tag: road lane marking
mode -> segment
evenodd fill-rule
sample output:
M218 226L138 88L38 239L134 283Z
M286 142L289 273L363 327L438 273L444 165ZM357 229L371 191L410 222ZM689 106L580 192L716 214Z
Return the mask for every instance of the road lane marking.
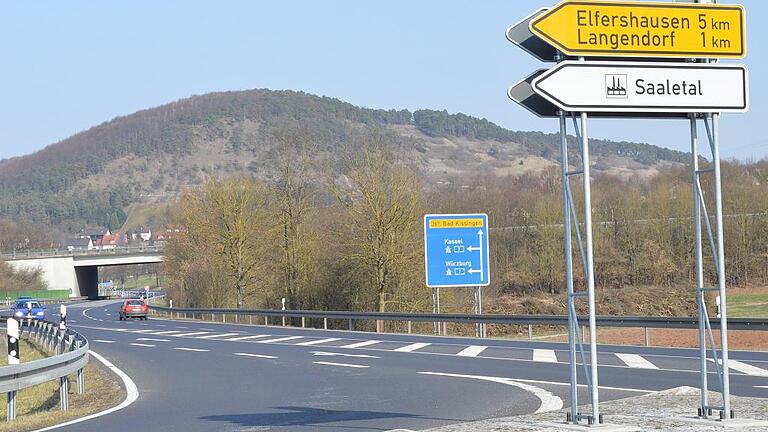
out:
M160 332L155 331L152 333L150 334L157 335L173 335L181 332L176 330L173 330L169 331L158 331Z
M509 378L497 377L495 378L509 379L517 382L537 384L567 386L571 386L569 382L562 382L538 380L514 378ZM628 392L643 393L645 394L658 392L660 390L656 390L633 388L627 388L598 385L599 389L611 390ZM418 374L433 375L452 375L448 374L437 372L418 372ZM589 386L585 383L583 384L577 384L578 387L585 387Z
M376 344L380 343L383 341L375 340L367 340L369 341L364 341L350 344L339 347L340 348L358 348Z
M641 356L636 354L618 353L614 353L618 358L628 366L632 368L653 369L660 369L652 363Z
M207 334L210 332L206 332L202 331L204 332L197 332L185 333L181 333L173 335L175 337L180 337L195 336L200 335Z
M284 337L273 339L257 341L257 343L271 343L282 342L290 340L301 339L305 337L301 336L290 336L288 337Z
M381 357L371 355L361 354L333 353L335 352L312 351L313 355L318 356L339 356L355 358L367 358L378 359Z
M539 408L534 412L536 413L560 410L563 408L563 400L547 390L528 384L522 383L510 378L472 375L468 375L433 372L418 372L421 374L439 376L474 379L493 382L516 387L531 393L539 399L541 403Z
M107 368L116 374L122 381L126 389L126 397L119 405L96 413L59 424L39 429L33 432L43 432L52 430L78 423L112 413L122 409L130 405L138 399L139 393L136 385L129 376L106 359L94 351L88 352L99 361Z
M253 357L258 358L272 359L276 359L279 357L269 355L265 355L248 353L244 353L239 352L233 354L237 356Z
M298 343L295 345L302 346L308 346L322 344L337 341L342 339L338 338L327 338L325 339L321 339L304 342Z
M189 329L189 327L183 326L176 326L176 328L181 329Z
M127 331L133 333L146 333L153 332L153 330L143 329L134 330L130 329L125 329L127 330L120 329L120 331Z
M210 350L206 349L193 348L181 347L176 347L175 350L185 351L196 352L207 352Z
M396 349L393 351L400 352L412 352L421 348L431 345L430 343L414 343L409 345L407 345Z
M321 361L315 361L314 364L323 365L354 368L369 368L369 366L365 365L348 364L344 363L327 362Z
M768 377L768 370L767 370L754 366L738 361L729 359L728 364L729 368L743 373L749 375L753 376ZM722 359L718 359L718 364L722 365ZM707 360L714 362L713 358Z
M223 337L234 336L238 334L239 333L220 333L218 334L213 334L204 336L200 336L195 339L210 339Z
M151 338L145 338L141 337L143 338L138 338L135 340L140 341L146 341L165 342L169 342L171 341L167 339Z
M554 350L548 349L533 349L533 360L537 362L557 363L558 361Z
M111 340L96 339L92 340L95 342L104 343L115 343L115 341Z
M146 347L155 347L157 346L152 344L134 343L130 343L129 345L135 346Z
M266 337L268 337L271 335L252 335L248 336L243 336L232 338L224 339L227 341L239 341L248 340Z
M469 346L464 349L455 355L458 356L471 357L475 357L477 356L484 351L487 347L485 346L476 346L472 345L474 346Z

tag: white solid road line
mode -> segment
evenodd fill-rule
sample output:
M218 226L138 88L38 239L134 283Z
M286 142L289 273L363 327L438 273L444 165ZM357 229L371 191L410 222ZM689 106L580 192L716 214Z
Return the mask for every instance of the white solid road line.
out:
M110 340L95 339L92 341L96 342L103 343L115 343L115 341Z
M375 340L367 340L369 341L364 341L350 344L339 347L340 348L358 348L376 344L380 343L383 341Z
M325 339L321 339L304 342L298 343L295 345L304 346L308 346L322 344L337 341L342 339L338 338L327 338Z
M238 333L222 333L218 334L214 334L203 336L197 337L197 339L211 339L215 338L233 336L238 335Z
M271 335L252 335L248 336L243 336L232 338L224 339L227 341L239 341L248 340L266 337L268 337Z
M421 348L423 348L430 345L430 343L415 343L408 345L396 349L393 351L400 352L412 352Z
M185 333L181 333L173 335L175 337L181 337L196 336L210 333L208 332L203 332L197 332Z
M753 376L768 377L768 370L767 370L754 366L738 361L729 359L728 364L729 368L743 373L749 375ZM718 359L718 363L722 366L722 359ZM713 358L707 360L714 362Z
M133 333L144 333L153 332L153 330L143 329L134 330L130 329L128 329L124 331L127 331Z
M369 368L369 366L365 365L348 364L342 363L327 362L319 361L315 361L314 364L323 365L337 366L341 367L358 368Z
M477 356L484 351L487 347L485 346L476 346L472 345L474 346L469 346L464 349L455 355L458 356L471 357L475 357Z
M533 361L542 362L557 363L558 361L554 350L548 349L533 349Z
M659 369L658 367L639 355L635 354L619 353L614 353L618 358L628 366L632 368L653 369Z
M146 341L165 342L169 342L171 341L167 339L151 338L145 338L141 337L143 338L138 338L135 340L140 341Z
M509 379L517 382L539 384L565 386L570 386L570 382L562 382L538 380L513 378L501 378L503 379ZM612 390L647 394L648 393L655 393L659 390L655 390L632 388L627 388L607 386L599 385L599 389ZM433 375L446 375L448 376L453 375L439 372L418 372L418 374ZM577 384L578 387L587 387L586 383L582 384ZM495 377L498 378L502 377Z
M134 343L130 343L129 345L135 346L146 347L155 347L157 346L152 344Z
M207 352L210 350L206 349L193 348L181 347L176 347L175 350L185 351L196 352Z
M162 331L156 332L158 331L154 331L150 334L157 335L169 335L173 336L174 334L181 333L181 331L176 330L172 330L170 331Z
M520 388L531 393L535 396L540 399L541 403L539 408L535 411L536 413L559 410L563 408L563 400L559 397L544 389L520 382L509 378L485 376L467 375L445 373L433 372L418 372L421 374L428 375L475 379L499 383Z
M33 431L34 432L45 432L85 421L118 411L130 405L138 399L139 394L137 386L130 377L102 356L92 350L88 353L95 358L114 373L121 379L126 390L126 398L118 405L109 409L53 426L47 427Z
M273 339L257 341L259 343L271 343L282 342L290 340L301 339L305 337L301 336L290 336L288 337L284 337Z
M238 352L233 354L237 356L253 357L258 358L272 359L276 359L279 357L269 355L265 355L248 353L242 353Z

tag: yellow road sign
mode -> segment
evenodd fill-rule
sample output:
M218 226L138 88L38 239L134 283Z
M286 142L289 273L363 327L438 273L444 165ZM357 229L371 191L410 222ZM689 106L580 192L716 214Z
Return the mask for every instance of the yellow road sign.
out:
M568 55L583 56L678 57L728 57L743 58L746 53L745 22L744 9L741 5L595 1L565 0L530 22L530 31Z

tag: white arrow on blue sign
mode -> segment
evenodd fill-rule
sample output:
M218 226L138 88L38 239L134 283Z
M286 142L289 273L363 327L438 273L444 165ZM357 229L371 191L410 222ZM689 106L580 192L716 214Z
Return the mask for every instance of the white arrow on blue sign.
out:
M488 286L490 282L488 238L488 218L486 214L434 214L424 216L425 260L426 282L427 287L459 287Z

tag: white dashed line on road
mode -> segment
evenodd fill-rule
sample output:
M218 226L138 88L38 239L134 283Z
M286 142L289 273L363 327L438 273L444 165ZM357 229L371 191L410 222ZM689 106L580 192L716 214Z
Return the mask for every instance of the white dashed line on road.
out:
M135 343L131 343L129 344L133 346L148 347L156 347L156 345L151 344Z
M455 355L458 355L456 356L469 357L475 357L477 356L484 351L487 347L485 346L476 346L472 345L467 347Z
M325 339L321 339L304 342L298 343L295 345L302 346L308 346L322 344L337 341L342 339L338 338L327 338Z
M181 347L176 347L175 350L185 351L196 352L207 352L210 350L206 349L193 348Z
M279 357L274 356L257 354L247 353L235 353L233 354L237 356L252 357L256 358L275 359Z
M222 333L218 334L214 334L203 336L197 337L197 339L209 339L222 337L233 336L239 334L237 333Z
M274 343L287 341L292 340L305 338L302 336L290 336L288 337L283 337L274 339L257 341L259 343Z
M178 333L182 333L181 332L176 330L173 330L169 331L160 331L158 332L156 331L151 334L155 335L171 335L171 336Z
M147 341L164 342L169 342L171 341L167 339L149 338L138 338L135 340L140 341Z
M651 369L657 369L659 368L641 356L636 354L618 353L614 353L618 358L628 366L632 368Z
M115 343L115 341L110 340L95 339L92 341L96 342L103 343Z
M369 368L369 366L365 365L347 364L343 363L325 362L321 361L312 362L315 363L313 364L324 365L354 368Z
M380 357L364 354L356 354L340 353L328 352L316 351L312 351L313 355L318 356L338 356L356 358L366 358L379 359Z
M248 336L243 336L232 338L224 339L227 341L238 341L249 340L266 337L268 337L271 335L252 335Z
M408 345L396 349L393 351L400 352L412 352L421 348L423 348L430 345L430 343L415 343Z
M203 332L201 332L181 333L173 335L175 337L185 337L201 335L209 333L210 332L201 331Z
M375 340L371 340L367 341L364 341L350 344L339 347L341 348L358 348L376 344L380 343L383 341Z
M558 361L556 357L555 351L550 349L533 349L533 361L539 362L543 362L556 363Z

